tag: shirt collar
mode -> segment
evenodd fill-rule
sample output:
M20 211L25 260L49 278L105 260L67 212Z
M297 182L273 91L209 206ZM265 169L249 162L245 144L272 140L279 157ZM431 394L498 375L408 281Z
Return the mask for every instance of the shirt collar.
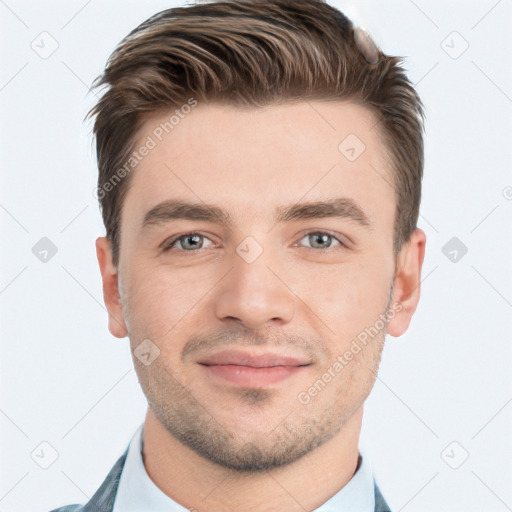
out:
M131 440L121 477L114 505L113 512L140 512L140 510L150 510L154 512L190 512L187 508L181 506L159 489L149 476L145 468L142 455L143 443L143 423L137 429ZM351 480L337 493L312 512L333 512L341 510L348 510L360 512L374 512L375 503L373 474L370 461L365 452L359 449L360 459L358 468Z

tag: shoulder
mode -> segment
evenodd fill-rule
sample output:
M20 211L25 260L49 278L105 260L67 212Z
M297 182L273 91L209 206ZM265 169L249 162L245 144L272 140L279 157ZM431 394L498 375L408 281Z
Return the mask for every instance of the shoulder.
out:
M76 504L63 506L49 512L112 512L117 491L120 479L128 451L127 447L122 456L118 459L101 485L87 504L83 505Z

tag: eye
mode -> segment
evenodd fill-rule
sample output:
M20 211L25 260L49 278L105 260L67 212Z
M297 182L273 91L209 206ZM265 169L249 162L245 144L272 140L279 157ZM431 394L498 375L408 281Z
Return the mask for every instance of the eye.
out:
M163 250L168 251L174 249L180 252L196 252L201 249L205 249L204 241L207 240L211 242L211 240L202 234L196 232L192 232L177 236L164 245ZM345 244L337 237L327 232L321 231L315 231L306 234L300 240L307 239L310 246L306 245L307 248L318 250L319 249L333 249L333 242L339 246L345 247ZM178 250L177 246L181 246Z
M306 238L311 245L307 248L318 249L331 249L333 241L337 242L338 245L343 247L345 246L340 239L329 233L320 231L314 231L316 232L311 232L305 235L301 240Z
M203 248L204 244L204 240L210 240L206 237L198 233L192 232L194 233L187 233L179 236L173 239L168 243L164 244L164 250L167 251L175 247L178 242L182 249L177 249L178 251L183 252L193 252Z

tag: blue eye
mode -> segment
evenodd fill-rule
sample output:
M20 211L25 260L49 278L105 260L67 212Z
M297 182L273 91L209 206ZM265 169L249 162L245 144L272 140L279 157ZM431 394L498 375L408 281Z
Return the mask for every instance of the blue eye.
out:
M312 232L305 235L302 239L307 238L310 244L309 248L316 249L331 249L333 240L342 246L344 245L339 239L328 233L319 231L317 232Z
M211 244L211 240L205 236L196 232L191 232L179 236L173 239L163 247L164 251L168 251L174 249L180 252L196 252L199 250L206 248L204 243L207 239ZM307 238L309 244L306 248L317 250L333 248L333 242L339 246L344 247L345 245L340 239L329 233L321 231L313 231L303 236L300 240ZM179 244L180 248L177 247Z
M181 251L188 252L192 252L198 249L203 249L203 240L209 240L204 236L197 233L186 233L188 234L181 235L173 240L163 248L167 251L175 247L176 243L179 242L181 246Z

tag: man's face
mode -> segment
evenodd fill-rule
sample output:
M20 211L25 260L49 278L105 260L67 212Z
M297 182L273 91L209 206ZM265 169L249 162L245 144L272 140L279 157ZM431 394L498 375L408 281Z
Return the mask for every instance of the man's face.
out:
M241 469L269 468L289 463L335 435L364 402L375 381L387 326L381 319L395 306L391 297L395 265L392 242L396 202L391 175L372 112L348 102L295 102L288 105L246 110L218 105L198 105L159 141L153 130L171 114L152 115L139 130L136 149L152 138L157 144L136 167L122 210L119 276L120 304L109 306L112 334L121 337L129 333L132 352L135 368L151 409L168 432L201 455L222 466ZM212 217L191 208L154 207L171 201L218 208L219 217ZM289 210L293 205L318 202L338 206L328 211L323 207ZM242 352L240 360L227 351ZM267 353L268 359L253 358Z

